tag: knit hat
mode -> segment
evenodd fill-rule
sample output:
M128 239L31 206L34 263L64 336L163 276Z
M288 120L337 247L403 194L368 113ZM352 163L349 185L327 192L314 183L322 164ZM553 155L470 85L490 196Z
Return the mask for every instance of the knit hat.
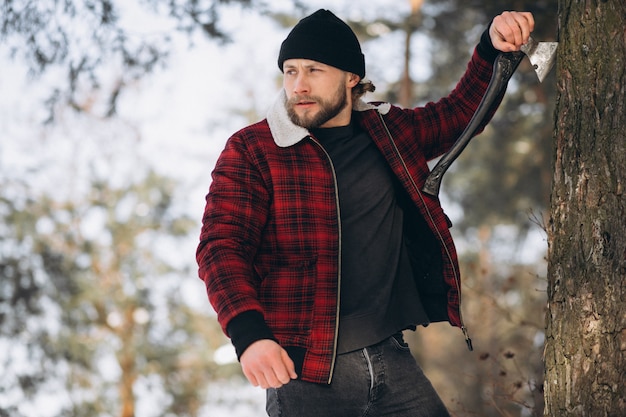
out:
M320 9L311 15L304 18L293 28L281 46L277 64L282 72L285 59L308 59L320 62L358 75L363 79L365 75L365 62L358 39L354 33L348 25L328 10Z

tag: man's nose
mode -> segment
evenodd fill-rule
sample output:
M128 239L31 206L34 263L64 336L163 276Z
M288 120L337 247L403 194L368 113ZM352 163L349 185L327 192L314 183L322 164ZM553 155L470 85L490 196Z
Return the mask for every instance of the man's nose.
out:
M293 92L296 94L305 94L310 92L310 85L307 77L306 74L299 73L296 77L294 81L293 88Z

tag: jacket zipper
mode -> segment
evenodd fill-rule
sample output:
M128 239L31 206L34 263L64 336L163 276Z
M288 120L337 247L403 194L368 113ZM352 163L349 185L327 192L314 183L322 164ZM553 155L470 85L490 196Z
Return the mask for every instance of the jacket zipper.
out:
M398 157L411 183L422 202L431 223L435 227L433 227L441 244L444 249L452 267L459 300L459 316L461 327L467 346L470 351L473 351L472 341L469 335L468 329L465 327L461 307L461 293L459 273L456 268L450 253L429 209L424 199L421 191L415 182L409 171L407 166L383 118L382 114L377 113L387 135L391 142L396 154Z
M335 193L335 198L337 215L338 229L338 239L337 280L337 286L336 315L331 363L331 367L327 384L331 384L333 376L337 354L339 328L340 312L341 279L342 249L342 234L339 198L338 191L338 185L334 165L330 156L321 144L314 137L310 136L311 140L323 151L331 167L332 174Z

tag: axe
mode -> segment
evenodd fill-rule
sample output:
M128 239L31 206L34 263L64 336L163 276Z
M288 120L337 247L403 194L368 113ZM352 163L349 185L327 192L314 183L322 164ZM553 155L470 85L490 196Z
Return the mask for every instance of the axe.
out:
M468 125L452 147L438 162L432 170L426 180L422 190L426 193L436 197L439 193L442 177L452 163L465 148L483 122L495 99L499 96L525 55L527 55L540 82L544 80L550 71L555 61L557 42L537 42L530 37L528 42L522 46L520 51L500 53L495 61L491 79L482 99Z

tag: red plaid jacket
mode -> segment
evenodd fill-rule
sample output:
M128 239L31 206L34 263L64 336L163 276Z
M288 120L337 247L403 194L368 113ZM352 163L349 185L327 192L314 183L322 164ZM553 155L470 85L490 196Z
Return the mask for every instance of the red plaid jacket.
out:
M338 200L332 163L318 142L304 129L290 123L283 105L284 92L270 111L267 119L239 131L228 140L212 174L213 179L207 198L197 256L199 275L205 282L210 300L227 335L231 336L239 354L251 343L261 338L273 338L286 348L296 363L300 379L328 384L332 377L339 315L338 290L340 284L341 234ZM422 193L421 188L429 172L427 161L440 155L449 149L468 123L483 95L492 73L492 61L475 51L466 72L452 93L438 102L414 109L401 109L385 103L371 104L360 102L355 105L356 120L371 136L413 202L415 215L423 217L439 244L443 267L439 279L444 280L447 293L447 317L434 317L432 321L445 320L464 329L460 312L460 279L457 257L446 217L437 198Z

